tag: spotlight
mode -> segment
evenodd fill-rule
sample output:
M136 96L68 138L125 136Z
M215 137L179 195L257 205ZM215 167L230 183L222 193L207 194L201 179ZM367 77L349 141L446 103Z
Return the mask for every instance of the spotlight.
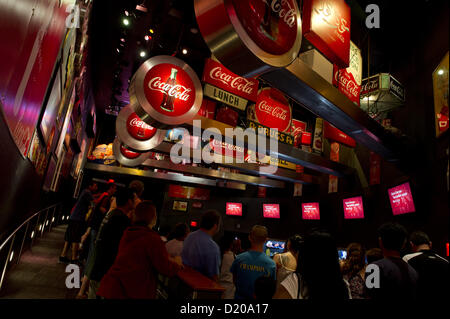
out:
M444 74L444 70L443 69L439 69L441 70L438 70L437 74L438 72L438 75L443 75Z
M124 12L126 16L129 16L129 12L127 11Z
M33 238L34 236L34 232L33 230L30 237Z
M144 58L146 56L146 52L144 51L140 51L140 55L139 53L140 57Z
M11 251L11 253L9 261L10 263L12 260L14 255L14 251Z
M155 31L151 28L150 30L149 28L150 33L153 34L154 32Z
M123 20L123 24L126 26L128 26L130 23L129 19L125 18Z
M120 39L121 42L125 42L125 39L123 38Z
M188 50L187 49L183 49L182 52L185 56L188 52Z

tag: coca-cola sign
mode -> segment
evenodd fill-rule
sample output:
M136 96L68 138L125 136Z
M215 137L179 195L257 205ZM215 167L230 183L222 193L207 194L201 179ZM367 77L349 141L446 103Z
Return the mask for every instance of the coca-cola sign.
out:
M292 115L291 108L287 100L283 101L278 100L274 99L271 95L271 91L276 89L266 88L261 90L258 96L255 107L255 116L257 121L261 124L267 126L271 128L277 129L282 132L290 132Z
M381 76L378 75L368 78L362 80L362 84L360 94L362 96L368 95L370 93L376 91L380 89L380 77Z
M154 136L157 130L157 129L147 124L139 118L136 114L135 112L128 117L127 122L127 129L131 136L138 140L147 140Z
M292 119L291 129L291 133L290 133L294 138L294 146L299 147L300 143L301 145L301 140L303 132L307 131L306 130L307 125L306 122L301 121L294 119Z
M303 5L303 35L330 60L341 68L347 68L349 64L350 36L351 14L350 7L346 4L344 0L304 0Z
M208 59L205 64L202 80L226 91L232 93L245 99L252 101L256 101L258 90L259 81L255 79L251 78L247 78L236 75L219 63L211 59Z
M333 72L334 76L333 82L336 83L340 91L348 97L351 101L359 106L360 102L360 98L361 86L357 84L357 83L352 73L350 73L345 69L339 70L335 64Z
M289 65L298 55L301 44L301 24L300 11L296 0L195 0L194 3L197 20L200 30L207 44L216 58L224 65L233 72L240 75L258 75L273 67L283 67Z
M134 76L130 84L130 103L132 108L141 119L148 124L158 128L162 128L171 127L191 121L200 109L203 95L200 82L195 72L184 62L174 57L168 56L156 56L146 61L138 70Z
M361 53L358 47L352 42L350 42L350 64L348 68L344 69L339 69L337 65L334 65L333 74L333 84L343 93L354 103L359 106L360 104L360 99L362 72L362 58Z
M243 159L245 154L246 154L246 150L244 148L221 141L219 141L215 139L211 139L210 142L210 146L214 153L218 154L223 156L230 155L234 158L239 158Z
M119 163L125 166L133 167L142 164L145 160L149 158L149 152L137 152L131 149L118 138L116 138L113 144L113 152L114 156Z
M159 145L163 141L166 131L162 129L157 129L147 124L132 110L130 106L122 108L116 120L116 132L121 141L125 143L130 148L137 151L148 151Z

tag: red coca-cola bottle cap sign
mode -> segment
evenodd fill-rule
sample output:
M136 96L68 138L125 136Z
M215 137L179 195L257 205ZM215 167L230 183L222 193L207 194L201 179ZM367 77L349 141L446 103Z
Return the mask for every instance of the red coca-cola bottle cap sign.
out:
M138 152L131 149L126 145L118 138L116 138L113 144L113 153L117 161L124 166L128 166L133 167L141 164L149 158L149 152Z
M149 139L153 137L156 133L157 129L147 124L138 117L136 113L132 112L134 113L130 114L127 120L127 130L132 137L138 140L144 141Z
M297 15L300 14L297 7L296 1L292 0L250 0L246 1L238 0L232 0L237 16L242 25L247 33L254 42L264 51L274 55L281 55L286 53L291 49L295 42L297 37Z
M132 108L140 118L148 124L158 128L167 128L186 123L192 120L200 108L203 96L201 84L195 72L184 62L174 57L168 56L156 56L146 61L138 70L134 76L130 85L130 103Z

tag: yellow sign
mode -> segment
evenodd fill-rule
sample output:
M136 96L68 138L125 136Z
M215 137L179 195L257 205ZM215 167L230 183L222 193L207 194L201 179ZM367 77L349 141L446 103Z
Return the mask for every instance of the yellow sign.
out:
M258 134L263 133L266 137L277 139L279 142L290 145L293 145L294 141L294 137L285 133L274 130L258 123L248 120L248 128L256 129L258 130Z

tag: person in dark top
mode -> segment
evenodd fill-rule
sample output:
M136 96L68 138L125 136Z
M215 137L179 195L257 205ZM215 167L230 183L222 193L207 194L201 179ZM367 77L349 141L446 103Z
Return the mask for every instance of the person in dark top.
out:
M367 279L372 265L376 265L379 270L379 287L370 287L366 285L366 291L370 298L377 300L391 301L398 300L414 300L416 296L418 275L416 271L401 258L400 253L406 242L407 233L404 227L396 223L385 223L378 230L378 237L379 245L383 253L384 258L376 261L366 267L366 277ZM375 271L369 275L376 275Z
M88 254L86 262L86 269L89 269L91 266L93 255L95 243L100 225L106 213L110 210L111 200L117 189L114 180L110 179L107 183L107 191L103 192L95 201L95 207L92 213L88 222L88 227L85 233L82 237L81 242L84 243L89 237L89 247ZM85 274L82 280L82 284L76 298L81 299L87 298L86 294L89 284L89 279Z
M129 188L119 190L116 195L117 208L108 213L102 221L96 240L91 264L86 268L86 275L90 280L88 298L96 298L96 292L102 278L114 262L116 257L120 241L126 228L131 225L131 221L127 215L130 210L134 209L134 193Z
M66 230L64 247L59 258L60 262L66 263L70 262L75 263L77 262L77 257L79 246L82 236L85 231L86 227L86 223L85 219L90 207L94 200L94 195L98 189L98 184L92 180L88 187L84 190L83 190L78 199L72 210L69 220L68 226ZM70 246L72 250L72 259L70 260L66 257Z
M99 289L97 294L107 299L156 299L157 277L158 273L168 276L173 276L182 268L181 257L171 258L166 251L165 246L158 233L152 230L157 221L156 207L149 201L143 201L135 208L135 220L134 225L126 229L121 240L117 256L113 264L101 281Z
M449 297L450 284L449 281L449 261L435 253L431 250L432 244L427 234L421 231L415 231L410 236L410 244L414 253L403 256L403 260L413 267L417 271L419 276L418 283L418 299L423 300L433 300L447 298Z

